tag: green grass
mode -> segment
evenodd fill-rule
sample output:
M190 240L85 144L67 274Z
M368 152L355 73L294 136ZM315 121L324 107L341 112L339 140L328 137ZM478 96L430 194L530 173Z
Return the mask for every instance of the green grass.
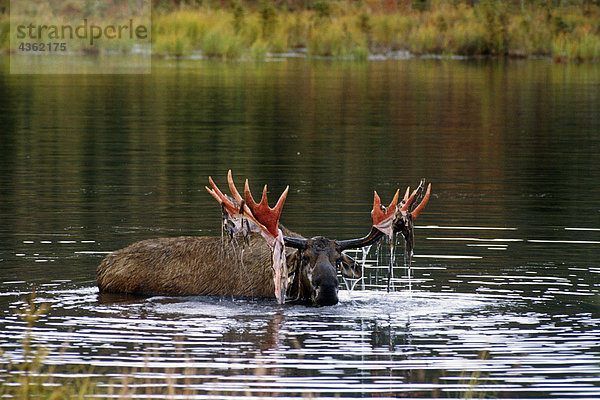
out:
M571 60L582 61L600 61L600 36L596 35L590 34L591 26L576 27L571 33L561 33L552 40L552 56L557 61L567 61Z
M174 53L173 48L183 55L200 50L205 56L226 59L243 59L262 60L270 54L303 49L311 56L364 60L371 54L384 54L400 50L406 50L416 54L517 56L545 56L564 61L598 61L598 42L600 38L600 7L591 4L586 11L580 7L562 7L552 8L527 5L522 9L503 2L484 0L472 7L462 2L433 1L424 12L413 9L391 10L372 8L351 1L317 2L312 8L293 11L278 8L267 2L262 2L260 6L252 7L239 2L229 8L200 7L175 9L157 16L154 21L155 35L155 49L157 53ZM177 45L183 35L187 40L186 45Z

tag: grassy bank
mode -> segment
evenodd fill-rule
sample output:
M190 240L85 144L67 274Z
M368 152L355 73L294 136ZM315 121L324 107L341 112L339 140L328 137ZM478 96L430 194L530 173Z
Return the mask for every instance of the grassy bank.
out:
M189 56L194 54L221 59L243 59L262 60L272 53L301 52L308 55L365 60L371 55L389 55L399 51L407 51L416 55L426 54L472 56L486 55L519 57L538 56L551 57L558 61L600 61L600 6L598 2L584 0L581 4L553 6L551 1L517 2L481 0L474 6L465 1L393 2L375 1L359 2L347 0L303 2L304 6L291 9L287 3L270 1L246 2L235 0L198 5L198 1L175 5L171 2L158 2L153 11L153 52L160 56ZM0 48L8 50L8 17L0 14ZM422 2L427 7L414 7Z
M227 7L180 7L168 10L157 10L154 14L153 28L154 52L161 55L188 55L200 51L204 56L228 59L264 59L267 54L294 51L306 52L310 56L365 59L370 55L389 55L398 51L407 51L414 54L431 54L468 56L489 55L522 57L531 56L548 56L557 60L600 61L600 7L591 4L587 6L545 7L534 5L518 6L496 1L482 1L473 7L462 2L433 1L426 10L418 10L411 7L389 9L370 7L351 1L313 3L313 7L291 11L266 1L252 7L236 1Z

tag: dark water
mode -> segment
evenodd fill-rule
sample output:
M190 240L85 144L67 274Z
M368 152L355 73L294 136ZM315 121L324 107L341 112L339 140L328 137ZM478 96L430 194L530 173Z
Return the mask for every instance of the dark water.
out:
M412 60L360 63L296 60L256 64L155 60L152 76L10 76L4 58L0 60L0 261L0 360L20 360L25 325L14 312L32 290L52 308L33 330L35 341L50 350L47 360L58 379L89 375L117 396L125 385L143 399L172 392L197 398L264 397L425 397L600 398L600 65L556 65L544 60L510 61L468 61ZM350 292L342 284L341 303L333 307L277 306L274 301L223 298L108 298L97 295L94 269L106 253L147 237L220 234L220 209L203 188L210 174L223 187L228 168L240 182L247 177L256 191L267 182L273 200L289 183L291 189L281 222L303 234L349 239L368 233L374 189L388 202L396 189L417 184L422 176L433 183L433 197L417 223L415 256L410 284L401 262L395 270L392 293L385 292L389 247L368 253L364 279Z

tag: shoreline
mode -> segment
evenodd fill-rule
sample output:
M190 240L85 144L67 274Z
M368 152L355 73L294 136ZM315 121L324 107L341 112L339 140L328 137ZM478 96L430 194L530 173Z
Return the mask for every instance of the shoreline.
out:
M468 55L446 54L415 54L408 52L399 52L403 54L371 54L365 59L358 59L350 57L340 57L313 55L306 54L306 52L297 52L289 51L282 53L267 53L264 58L259 60L248 58L244 58L222 59L218 57L204 56L200 52L186 55L164 54L150 53L151 59L181 61L207 61L240 62L258 63L263 62L276 62L294 59L329 61L356 62L399 61L405 61L414 59L429 60L454 61L499 60L515 60L534 61L545 60L551 62L557 62L550 56L535 55L521 56L508 55L504 56L492 55ZM67 53L62 53L48 54L48 56L61 57L79 56L90 57L114 57L134 55L140 53L126 52L99 52L95 53L83 52L71 52ZM0 56L10 56L16 53L11 50L0 50Z
M416 59L427 60L456 61L485 61L489 60L506 61L512 60L535 61L544 61L559 63L565 63L569 60L557 61L549 55L463 55L446 53L442 54L416 54L405 51L393 52L386 54L370 54L364 59L358 59L351 57L342 57L311 55L304 51L290 51L280 53L266 53L264 58L259 60L248 58L227 58L223 59L219 57L205 56L200 52L183 55L150 53L151 59L181 61L210 61L259 63L264 62L276 62L294 59L328 61L359 62L396 61L404 61ZM76 52L47 54L48 56L61 57L77 56L92 57L115 57L139 54L134 52L124 52L104 51L93 53L82 51ZM16 53L11 50L0 50L0 56L10 56ZM576 60L571 62L583 63ZM591 64L596 64L595 60Z

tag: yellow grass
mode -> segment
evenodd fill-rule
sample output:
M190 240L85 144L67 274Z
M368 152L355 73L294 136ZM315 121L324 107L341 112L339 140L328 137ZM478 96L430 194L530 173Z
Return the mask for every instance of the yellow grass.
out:
M481 0L473 7L462 1L430 0L428 8L422 11L412 7L410 2L401 8L386 8L385 2L371 1L359 2L344 0L332 2L314 1L311 8L290 9L271 1L245 3L239 0L232 0L227 7L220 7L221 2L206 2L200 6L174 6L154 8L152 25L153 51L156 55L188 56L196 53L211 58L261 60L272 54L303 50L309 55L362 60L373 54L388 54L402 49L417 54L518 56L546 56L562 61L599 61L598 46L600 39L600 6L592 3L583 6L538 6L536 2L525 1L523 9L515 2ZM9 43L6 33L8 26L8 16L0 14L0 49L6 49Z

